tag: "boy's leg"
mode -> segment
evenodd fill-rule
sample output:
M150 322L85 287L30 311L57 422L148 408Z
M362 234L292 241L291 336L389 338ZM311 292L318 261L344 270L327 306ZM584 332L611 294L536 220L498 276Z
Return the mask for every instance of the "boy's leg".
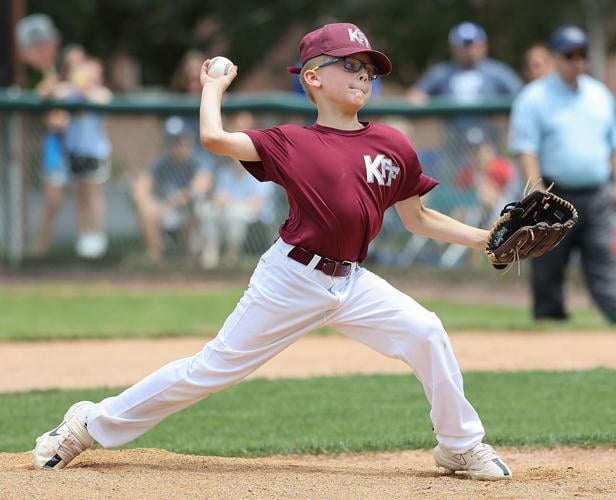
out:
M87 432L103 447L119 446L137 438L166 417L196 402L241 380L269 359L306 333L325 324L324 312L336 306L336 298L324 287L307 276L317 262L305 266L289 259L284 252L286 244L277 243L263 256L252 277L247 291L216 337L199 354L169 364L144 379L117 396L106 399L87 411ZM49 433L45 433L35 450L45 448L47 455L55 450L49 443Z
M482 441L484 434L483 426L476 412L464 395L462 377L448 337L438 317L381 278L364 269L358 269L343 305L330 320L332 327L388 356L402 360L410 366L421 383L431 407L430 415L438 441L449 449L458 453L463 453Z
M490 446L481 442L484 435L483 426L476 412L464 395L462 377L450 343L442 324L435 314L426 310L412 299L369 271L360 268L341 291L341 307L327 318L332 327L388 356L402 360L411 366L422 384L431 407L430 415L439 444L433 451L436 464L451 471L461 470L468 472L473 479L496 480L511 478L511 471Z

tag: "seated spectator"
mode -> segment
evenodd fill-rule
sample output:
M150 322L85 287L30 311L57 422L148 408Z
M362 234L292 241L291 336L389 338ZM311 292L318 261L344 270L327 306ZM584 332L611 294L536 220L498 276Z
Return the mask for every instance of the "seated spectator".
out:
M171 116L164 122L165 151L153 161L150 167L139 175L134 183L133 194L149 258L153 261L158 261L163 257L166 248L163 242L163 232L172 236L178 236L183 230L187 230L191 217L192 202L206 197L211 189L213 177L211 164L200 162L194 151L192 132L184 119L178 116Z
M507 201L514 196L515 191L518 187L516 169L510 160L498 154L496 143L487 129L479 127L471 127L466 131L465 138L469 152L468 161L458 170L455 181L455 185L462 198L465 198L464 194L470 194L470 208L475 210L476 216L472 223L480 227L489 227Z
M250 225L260 220L269 196L270 188L269 183L260 183L250 175L238 161L229 159L227 163L219 167L216 179L216 187L211 202L200 204L197 209L204 241L204 247L201 257L201 264L206 269L215 268L219 263L223 245L225 249L224 255L227 263L231 265L239 262L241 254Z
M407 97L410 102L417 105L423 105L429 102L433 97L448 97L460 103L473 103L482 99L513 95L521 88L522 82L515 72L508 66L503 63L487 57L487 36L482 27L472 22L463 22L454 26L449 33L449 43L453 60L438 64L430 68L408 92Z

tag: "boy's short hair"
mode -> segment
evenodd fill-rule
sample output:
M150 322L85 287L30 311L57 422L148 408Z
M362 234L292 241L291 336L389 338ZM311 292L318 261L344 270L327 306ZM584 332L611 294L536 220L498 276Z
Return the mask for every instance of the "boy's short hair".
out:
M299 77L300 84L305 94L309 99L312 102L316 104L310 88L306 83L304 78L304 74L306 71L314 69L317 66L333 58L332 56L324 55L319 55L315 57L306 61L302 67L300 72Z

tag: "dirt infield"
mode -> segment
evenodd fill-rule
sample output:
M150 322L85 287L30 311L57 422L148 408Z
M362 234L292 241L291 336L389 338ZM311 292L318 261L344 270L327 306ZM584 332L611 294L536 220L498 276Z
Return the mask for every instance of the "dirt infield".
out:
M0 392L21 391L36 389L109 387L128 386L166 363L198 352L205 345L203 340L193 338L153 339L66 342L62 341L46 342L0 343L3 361L0 365ZM583 333L517 333L495 332L486 333L456 332L450 336L462 371L504 370L513 371L533 369L540 370L570 370L603 367L616 368L616 335L609 332ZM252 377L281 378L380 373L409 373L408 367L401 362L387 358L352 340L337 336L309 336L299 341L257 370ZM41 377L40 373L53 373L54 377Z
M59 472L32 470L29 453L0 454L0 498L126 498L333 498L533 498L614 498L616 487L616 450L612 448L582 449L565 448L545 450L498 449L514 470L514 479L508 482L486 483L472 481L463 475L441 476L433 464L429 451L325 456L289 456L252 459L186 456L158 450L91 451L80 457L66 470ZM66 388L127 385L165 362L199 351L204 341L192 339L167 339L32 343L1 343L0 349L6 362L0 366L0 391L18 391L56 387ZM600 366L616 368L616 335L609 333L459 333L452 334L452 343L463 370L584 369ZM300 377L357 373L400 373L409 371L403 363L385 358L354 342L338 336L311 336L302 340L257 371L255 377ZM53 383L48 383L35 375L53 371ZM105 361L104 375L100 367L101 359Z

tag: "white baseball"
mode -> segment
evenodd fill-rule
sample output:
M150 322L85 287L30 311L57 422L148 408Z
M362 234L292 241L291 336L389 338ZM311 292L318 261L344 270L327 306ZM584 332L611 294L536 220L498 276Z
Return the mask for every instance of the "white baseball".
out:
M231 60L223 56L217 56L212 59L208 67L208 75L214 77L221 77L219 76L227 75L230 70L234 64Z

